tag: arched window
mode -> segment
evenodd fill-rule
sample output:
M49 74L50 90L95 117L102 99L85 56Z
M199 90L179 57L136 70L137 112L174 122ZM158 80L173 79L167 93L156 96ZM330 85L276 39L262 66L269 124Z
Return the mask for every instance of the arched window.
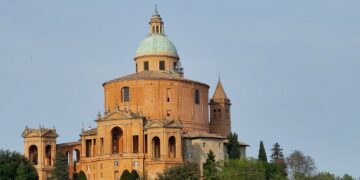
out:
M195 104L200 104L200 93L198 89L197 90L196 88L194 97L195 101Z
M118 127L114 127L111 132L112 138L112 153L115 154L122 153L123 151L123 131Z
M123 102L129 102L130 100L130 88L128 87L123 87L121 90L122 103Z
M74 149L73 152L73 161L75 162L79 162L80 158L80 151L78 149Z
M159 137L154 137L152 140L152 149L153 153L151 154L153 154L153 158L155 159L159 159L160 157L160 141Z
M52 158L51 155L51 145L47 145L45 149L45 164L48 165L52 165L51 158Z
M69 151L68 150L65 154L67 159L68 164L70 165L71 163L71 155Z
M37 165L38 163L38 150L37 146L33 145L32 144L29 148L29 157L30 163L31 161L33 165Z
M168 146L169 154L169 158L175 158L176 156L176 140L174 136L173 136L169 138L169 143L168 141L169 148Z

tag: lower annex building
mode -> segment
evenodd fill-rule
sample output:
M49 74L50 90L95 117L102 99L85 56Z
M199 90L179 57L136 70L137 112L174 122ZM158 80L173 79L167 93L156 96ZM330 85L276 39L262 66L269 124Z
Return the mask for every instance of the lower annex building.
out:
M217 85L213 97L209 100L209 85L201 82L190 80L185 78L175 46L164 33L164 23L156 9L149 22L150 28L149 34L138 46L134 60L136 72L132 74L108 81L103 83L104 93L105 109L103 114L98 114L96 121L98 127L81 131L79 141L57 144L56 139L58 135L55 129L40 127L36 129L26 127L22 134L24 141L24 154L36 167L40 180L45 180L51 176L56 152L60 151L67 155L70 175L76 162L76 172L83 171L88 179L118 180L124 170L135 171L140 175L141 179L154 179L158 173L169 167L188 161L196 162L201 166L206 161L206 156L210 149L215 153L217 160L223 160L227 158L226 137L231 131L231 121L230 100L226 95L220 80ZM246 144L242 144L242 156L245 156Z

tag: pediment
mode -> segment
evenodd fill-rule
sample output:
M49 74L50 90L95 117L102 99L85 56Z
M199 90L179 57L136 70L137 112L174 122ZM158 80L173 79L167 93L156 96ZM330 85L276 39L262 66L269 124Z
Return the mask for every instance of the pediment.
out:
M58 137L58 135L55 131L51 130L49 130L41 135L43 136L41 137Z
M103 118L102 120L107 120L122 119L127 119L134 118L134 116L132 116L131 112L121 111L116 111L112 112Z
M145 126L146 129L155 128L181 128L183 127L181 121L179 120L148 120L146 125Z
M57 134L55 129L41 128L37 129L25 128L25 129L22 134L22 135L25 139L26 136L26 138L37 137L54 138L58 137L58 134Z
M173 128L178 127L182 127L182 125L181 121L175 120L171 120L169 121L165 121L165 127L175 127Z
M164 124L162 122L155 120L148 120L150 121L146 121L148 122L145 126L145 128L159 128L164 127Z
M25 137L29 137L27 138L32 137L40 137L39 133L35 132L27 132L29 133L24 132L22 136Z

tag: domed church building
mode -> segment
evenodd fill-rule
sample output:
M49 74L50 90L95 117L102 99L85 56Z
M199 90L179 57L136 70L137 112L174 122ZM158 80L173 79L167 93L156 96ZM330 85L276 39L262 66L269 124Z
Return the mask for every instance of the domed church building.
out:
M104 114L98 114L96 119L97 127L92 129L82 130L79 141L57 144L56 139L58 135L56 130L42 127L36 128L25 128L22 135L24 139L24 154L35 166L41 180L45 180L51 176L56 152L61 152L67 156L69 165L69 173L73 173L75 164L77 174L81 171L86 175L88 180L118 180L124 171L135 171L139 174L141 179L155 179L157 174L170 167L189 161L198 163L200 168L205 161L207 153L211 150L215 153L217 160L223 160L227 158L226 138L231 131L231 104L220 81L217 85L213 96L209 101L209 85L185 78L178 53L175 46L164 33L164 22L156 9L149 22L150 28L148 36L138 46L134 60L136 72L132 74L117 78L103 83L104 93ZM242 155L245 156L246 144L242 144Z

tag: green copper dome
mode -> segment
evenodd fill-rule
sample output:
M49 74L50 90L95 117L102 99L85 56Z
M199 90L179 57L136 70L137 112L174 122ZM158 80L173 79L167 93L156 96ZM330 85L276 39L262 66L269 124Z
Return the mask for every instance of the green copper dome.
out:
M141 42L136 51L136 57L147 55L166 55L178 57L177 51L175 46L174 45L168 38L161 34L151 34L148 36Z

